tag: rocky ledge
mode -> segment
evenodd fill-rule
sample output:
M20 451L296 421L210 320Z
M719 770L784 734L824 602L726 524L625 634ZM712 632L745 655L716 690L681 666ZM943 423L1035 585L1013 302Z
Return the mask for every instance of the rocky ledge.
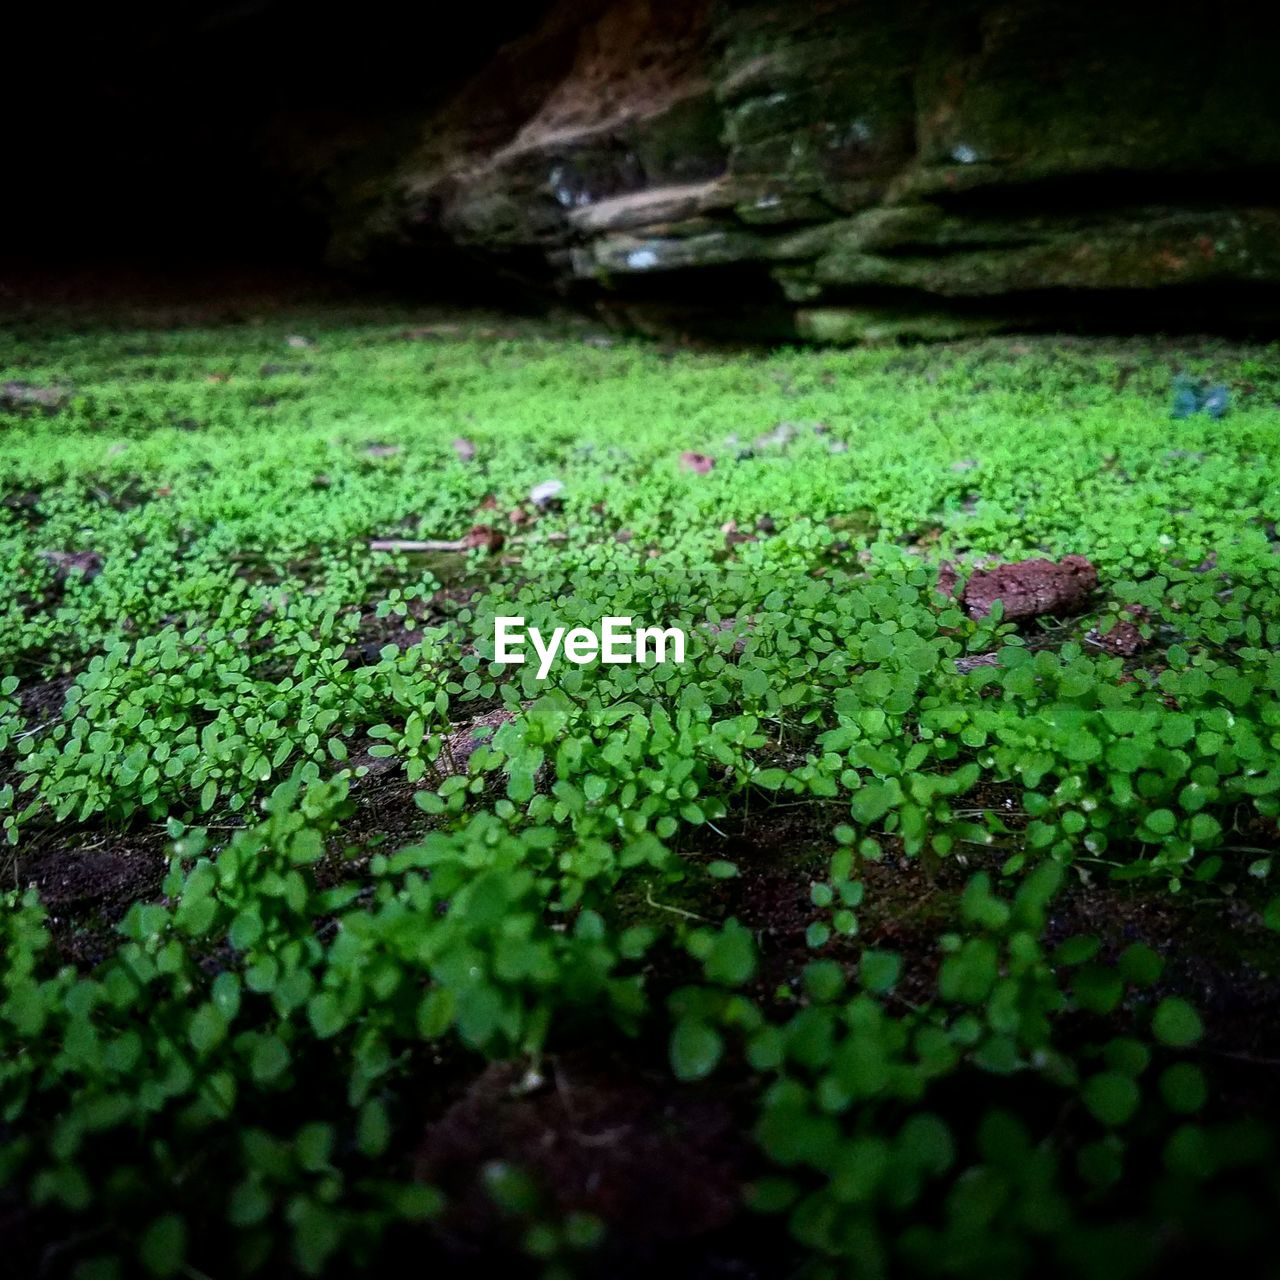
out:
M993 329L1074 323L1213 327L1280 318L1280 213L1268 193L1280 171L1280 35L1267 7L1232 1L1185 6L1054 2L906 4L881 0L728 3L723 0L561 0L526 35L496 53L479 75L426 116L332 136L317 129L291 138L292 153L327 190L336 261L394 273L475 272L554 293L640 329L844 342L896 336L947 337Z

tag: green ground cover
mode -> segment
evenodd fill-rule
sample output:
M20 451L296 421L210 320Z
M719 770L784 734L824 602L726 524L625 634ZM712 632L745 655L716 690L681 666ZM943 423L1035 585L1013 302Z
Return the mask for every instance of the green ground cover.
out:
M409 1242L445 1267L501 1257L513 1272L873 1275L1143 1274L1160 1265L1272 1246L1280 905L1270 879L1280 801L1280 366L1273 348L1040 338L930 348L752 353L677 351L538 326L298 313L256 324L158 330L48 324L0 329L0 807L9 841L0 932L0 1214L20 1256L80 1277L346 1272ZM547 627L622 615L689 628L685 664L500 669L489 662L496 614ZM1087 555L1100 583L1078 611L1021 622L974 618L936 587L940 565ZM1177 373L1229 387L1229 411L1170 417ZM645 1218L642 1190L667 1181L679 1191L674 1225ZM570 1079L586 1076L594 1121L587 1141ZM1127 653L1106 642L1116 624L1142 632ZM425 551L372 548L378 540L443 543ZM564 487L541 508L529 493L550 479Z

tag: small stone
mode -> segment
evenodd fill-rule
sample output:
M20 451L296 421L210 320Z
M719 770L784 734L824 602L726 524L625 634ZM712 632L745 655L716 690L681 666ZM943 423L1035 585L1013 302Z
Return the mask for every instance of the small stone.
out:
M530 490L529 499L533 504L541 510L547 510L558 501L565 487L563 481L556 479L551 479L539 483Z
M286 345L292 349L306 349L313 346L313 342L309 339L301 335L293 334L286 337L285 341Z
M451 442L452 447L459 460L465 463L473 460L476 455L476 447L468 438L458 437Z

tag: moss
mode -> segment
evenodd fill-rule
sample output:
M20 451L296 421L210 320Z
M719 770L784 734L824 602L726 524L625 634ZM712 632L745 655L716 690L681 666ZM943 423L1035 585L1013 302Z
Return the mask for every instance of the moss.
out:
M906 338L922 340L946 340L995 332L1003 326L1000 319L987 316L968 316L942 310L917 310L904 305L898 308L882 306L803 308L796 313L798 334L806 340L829 345L851 345L883 342Z
M1267 88L1276 49L1274 29L1243 6L1184 5L1176 18L1145 6L1040 4L959 5L933 27L917 73L921 161L926 167L989 162L992 182L1015 181L1018 175L1067 174L1100 170L1189 171L1275 163L1280 157L1280 99Z
M711 92L707 90L681 99L660 115L647 118L631 131L631 146L649 185L659 186L700 181L723 173L728 155L722 135L725 126L720 107Z
M942 296L986 296L1054 288L1105 290L1216 283L1233 279L1280 280L1280 218L1269 212L1240 213L1209 211L1166 214L1158 217L1131 215L1105 219L939 220L926 232L926 224L902 220L899 241L876 240L873 230L855 222L816 259L815 277L828 285L919 289ZM892 252L872 252L873 245Z

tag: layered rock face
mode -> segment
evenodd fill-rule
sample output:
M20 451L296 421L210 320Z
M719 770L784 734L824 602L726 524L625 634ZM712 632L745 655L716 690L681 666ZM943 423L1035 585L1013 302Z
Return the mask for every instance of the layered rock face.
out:
M830 0L727 3L708 0L563 0L524 38L500 51L463 92L395 138L350 147L331 165L335 259L405 271L466 263L556 292L642 329L841 342L897 335L942 337L987 329L1073 322L1222 325L1280 314L1280 218L1272 188L1280 174L1280 29L1262 5L1207 2L1187 8L1091 0L912 4L903 0Z

